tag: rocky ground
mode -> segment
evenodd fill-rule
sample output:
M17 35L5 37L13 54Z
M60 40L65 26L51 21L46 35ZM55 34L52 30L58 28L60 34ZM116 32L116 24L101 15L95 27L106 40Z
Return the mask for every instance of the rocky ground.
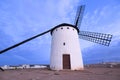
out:
M58 71L53 71L46 69L24 69L10 70L0 71L0 80L120 80L120 68L85 68L85 70L81 71L72 71L68 70Z

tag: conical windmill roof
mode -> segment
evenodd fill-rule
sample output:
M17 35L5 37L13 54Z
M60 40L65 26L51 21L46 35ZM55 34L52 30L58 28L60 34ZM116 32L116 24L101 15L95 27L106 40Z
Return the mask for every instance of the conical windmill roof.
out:
M67 26L75 28L79 34L79 29L73 25L71 24L65 23L61 23L63 24L60 24L54 27L51 31L51 36L53 32L56 28L58 28L62 26Z

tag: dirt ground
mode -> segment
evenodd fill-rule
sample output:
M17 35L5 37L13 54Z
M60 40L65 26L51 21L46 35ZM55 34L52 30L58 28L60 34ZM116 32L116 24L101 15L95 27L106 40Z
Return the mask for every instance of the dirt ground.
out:
M72 71L68 70L58 71L53 71L45 69L26 69L10 70L0 71L0 80L120 80L120 68L86 68L85 70L81 71Z

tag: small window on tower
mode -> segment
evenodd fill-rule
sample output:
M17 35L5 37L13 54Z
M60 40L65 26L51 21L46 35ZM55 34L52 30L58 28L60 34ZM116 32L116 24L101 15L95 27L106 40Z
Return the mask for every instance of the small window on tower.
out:
M69 27L66 28L69 29Z
M60 28L63 29L63 27Z
M65 47L65 42L63 44Z

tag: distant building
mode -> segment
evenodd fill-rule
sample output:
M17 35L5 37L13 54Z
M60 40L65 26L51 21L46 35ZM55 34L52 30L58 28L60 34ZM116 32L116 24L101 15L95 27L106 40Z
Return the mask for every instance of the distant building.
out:
M87 67L100 68L120 68L120 62L105 62L103 63L95 64L91 64L85 66Z
M22 64L24 65L13 66L9 65L5 65L0 68L4 69L23 69L36 68L47 68L47 65L34 65Z

